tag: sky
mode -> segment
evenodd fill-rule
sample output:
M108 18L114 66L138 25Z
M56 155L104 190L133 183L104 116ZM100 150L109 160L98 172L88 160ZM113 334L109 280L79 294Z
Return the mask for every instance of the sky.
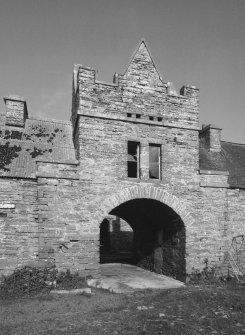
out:
M30 115L57 119L70 120L73 68L74 64L82 64L98 70L98 80L111 83L114 72L120 73L124 72L135 49L142 38L146 40L148 46L164 81L172 81L178 91L185 84L194 85L200 89L200 123L213 123L223 128L222 135L223 140L239 143L245 143L245 21L245 0L0 0L0 108L2 113L5 109L3 98L11 94L17 94L25 97Z

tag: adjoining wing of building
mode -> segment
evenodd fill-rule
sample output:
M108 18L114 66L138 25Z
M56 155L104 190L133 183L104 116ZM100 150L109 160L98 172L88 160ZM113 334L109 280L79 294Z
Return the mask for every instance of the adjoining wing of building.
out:
M229 264L222 264L227 251L233 250L239 260L239 267L243 268L245 249L243 243L245 231L245 145L221 141L221 128L212 124L199 126L199 91L195 86L184 85L178 93L173 84L162 79L144 39L142 40L123 74L115 74L112 84L99 82L96 77L96 70L80 65L74 66L71 121L65 121L33 118L29 115L26 101L18 96L5 97L6 110L0 117L0 274L8 274L20 267L30 264L41 265L50 260L61 271L68 270L96 278L100 277L100 263L111 261L132 263L153 271L169 275L182 280L194 270L202 270L205 264L228 271Z

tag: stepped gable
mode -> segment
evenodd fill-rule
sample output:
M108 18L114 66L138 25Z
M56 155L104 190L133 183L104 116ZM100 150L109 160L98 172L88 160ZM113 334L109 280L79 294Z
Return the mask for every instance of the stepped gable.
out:
M229 173L228 182L230 187L237 188L245 188L245 144L240 144L223 141L221 141L221 152L215 152L209 151L205 145L204 140L200 139L200 149L199 164L200 170L226 171L230 172Z
M72 124L68 121L62 121L30 118L26 120L25 128L20 128L9 126L2 126L0 130L0 154L1 158L0 167L0 177L11 177L32 178L36 178L36 161L64 162L75 160L75 153L72 138Z

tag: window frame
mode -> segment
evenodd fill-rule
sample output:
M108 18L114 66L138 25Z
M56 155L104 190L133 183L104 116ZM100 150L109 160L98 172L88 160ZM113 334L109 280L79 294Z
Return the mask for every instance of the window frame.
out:
M127 178L134 179L139 179L140 177L140 142L131 140L128 140L127 143ZM129 159L129 155L136 156L136 176L130 176L129 169L129 164L131 163L135 163L130 160ZM135 144L136 148L136 155L131 154L129 148L130 144Z
M161 180L162 178L162 174L161 176L162 170L162 145L157 143L149 143L149 179L152 180ZM151 147L158 148L158 161L155 162L151 161L150 149ZM155 163L157 163L158 167L158 178L152 177L151 174L151 166Z

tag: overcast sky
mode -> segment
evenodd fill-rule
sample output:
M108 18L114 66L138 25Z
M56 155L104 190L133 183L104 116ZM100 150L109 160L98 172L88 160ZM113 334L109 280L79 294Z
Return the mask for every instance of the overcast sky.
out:
M69 120L70 116L73 65L77 63L98 69L98 80L110 82L115 71L123 74L131 56L142 37L145 38L164 81L172 81L178 90L184 84L196 85L200 90L200 123L213 123L223 127L222 138L229 141L245 143L245 0L0 0L0 98L12 94L18 94L26 97L29 115ZM0 109L4 110L3 99L0 104Z

